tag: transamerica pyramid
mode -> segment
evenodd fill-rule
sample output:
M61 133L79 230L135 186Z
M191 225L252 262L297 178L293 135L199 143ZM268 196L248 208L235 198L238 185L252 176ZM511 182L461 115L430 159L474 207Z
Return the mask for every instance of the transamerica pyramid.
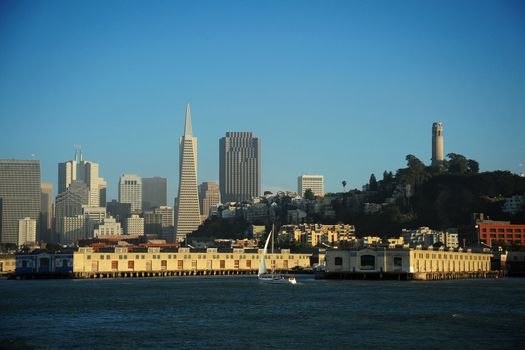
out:
M198 229L201 223L200 218L200 211L197 180L197 138L192 135L191 113L189 103L186 107L185 126L184 135L180 138L179 149L179 176L178 199L175 222L177 242L185 239L186 235Z

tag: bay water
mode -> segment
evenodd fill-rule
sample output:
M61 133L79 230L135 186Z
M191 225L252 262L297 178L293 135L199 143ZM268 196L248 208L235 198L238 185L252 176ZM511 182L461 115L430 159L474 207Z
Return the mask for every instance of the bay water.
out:
M270 285L259 282L255 276L219 276L215 277L183 277L83 280L0 280L0 349L309 349L361 349L370 347L400 349L500 349L525 347L525 279L503 279L432 281L340 281L315 280L312 276L299 276L297 284Z

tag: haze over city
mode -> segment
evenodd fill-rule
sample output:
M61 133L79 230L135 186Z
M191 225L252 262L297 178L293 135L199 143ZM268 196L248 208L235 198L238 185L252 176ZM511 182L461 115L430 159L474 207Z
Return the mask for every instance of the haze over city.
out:
M240 1L187 3L170 1L140 2L64 1L42 2L21 1L0 3L0 30L2 34L0 61L0 111L3 136L0 140L0 158L31 159L32 154L41 161L42 181L57 184L57 163L72 159L75 143L83 146L85 158L100 164L100 173L108 182L108 199L116 198L118 177L124 173L168 177L170 203L176 194L178 179L178 141L183 132L185 103L191 102L194 135L198 138L198 181L218 180L218 140L228 131L251 131L262 140L262 190L295 190L297 176L304 173L325 175L326 192L342 191L341 180L346 180L349 188L360 188L374 172L379 178L385 169L393 171L405 165L405 155L412 153L429 165L431 153L431 126L434 121L444 122L444 153L460 153L479 162L481 171L500 169L517 173L525 158L522 131L525 127L525 10L521 2L480 1L475 3L447 1L359 2L336 1L322 2L285 1L253 2Z

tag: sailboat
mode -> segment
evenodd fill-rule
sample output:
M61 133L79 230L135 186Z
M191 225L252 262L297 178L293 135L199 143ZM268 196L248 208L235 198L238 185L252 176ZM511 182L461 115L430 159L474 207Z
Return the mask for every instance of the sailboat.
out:
M273 250L274 242L273 237L274 231L273 226L266 240L262 255L261 256L259 268L258 273L258 277L261 282L270 283L288 283L295 284L297 283L295 277L279 274L275 274L273 265L270 274L267 270L265 261L267 254L268 245L271 237L272 241L272 249L271 253L273 254Z

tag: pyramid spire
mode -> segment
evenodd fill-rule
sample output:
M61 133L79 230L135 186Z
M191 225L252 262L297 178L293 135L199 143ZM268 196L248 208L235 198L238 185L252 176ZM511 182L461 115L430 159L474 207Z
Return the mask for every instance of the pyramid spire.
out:
M192 136L192 132L191 117L190 107L189 102L186 106L185 126L184 136Z

